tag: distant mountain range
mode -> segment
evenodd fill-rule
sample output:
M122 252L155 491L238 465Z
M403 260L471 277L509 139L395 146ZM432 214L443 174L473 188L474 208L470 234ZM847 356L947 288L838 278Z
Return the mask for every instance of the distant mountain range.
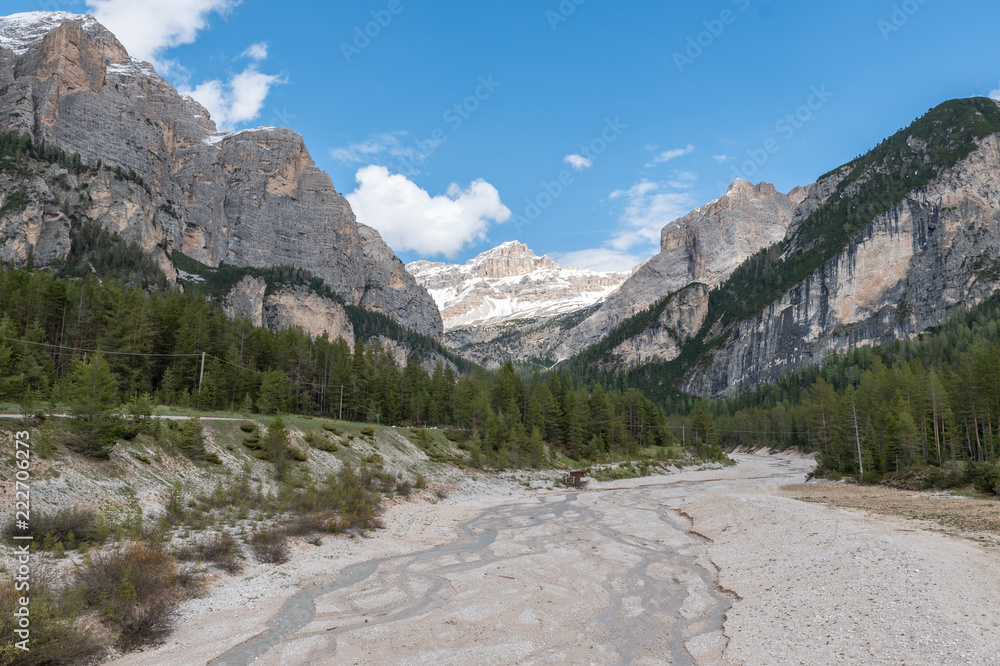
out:
M574 312L602 301L628 278L629 274L563 267L547 256L538 257L524 244L515 241L505 243L460 265L420 261L408 264L406 268L433 297L441 312L445 331L503 324L520 320L548 317Z
M462 265L417 262L405 267L374 229L358 224L348 203L311 158L301 136L288 129L268 127L221 133L200 103L181 95L147 64L131 58L116 38L90 16L35 12L0 18L0 262L9 267L39 266L72 276L96 273L134 284L200 287L230 315L274 328L298 326L319 337L394 337L446 355L438 340L466 358L492 368L511 360L528 367L562 367L582 377L712 395L732 395L834 352L906 338L941 324L957 305L981 303L1000 288L1000 106L990 98L947 101L856 160L784 195L768 184L734 181L726 194L662 228L660 252L628 275L562 267L519 243L506 243Z

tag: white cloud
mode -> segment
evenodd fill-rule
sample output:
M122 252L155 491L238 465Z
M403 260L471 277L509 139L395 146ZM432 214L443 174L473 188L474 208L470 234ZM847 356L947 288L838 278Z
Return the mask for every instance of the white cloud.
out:
M653 166L657 164L661 164L689 154L695 151L695 146L689 144L684 148L674 149L661 152L660 154L655 157L653 163L646 165L649 166Z
M160 61L163 50L171 47L194 42L198 32L206 28L208 16L213 13L224 14L239 4L241 0L87 0L88 10L120 40L132 56L152 63L162 70L170 70L172 63Z
M619 216L618 231L600 247L561 254L553 257L562 264L614 271L627 271L658 252L662 228L691 211L696 205L694 194L689 189L698 176L692 172L679 172L671 182L653 182L643 179L627 190L613 191L610 196L612 200L622 202L623 206Z
M417 161L423 160L423 153L410 146L403 145L401 138L408 136L406 131L394 131L372 135L364 141L352 143L345 147L332 149L330 153L331 158L344 163L351 164L365 163L370 164L381 161L381 158L390 157L400 159L411 159Z
M236 125L251 121L258 117L271 87L284 82L282 77L259 72L255 63L226 82L217 79L204 82L193 88L180 87L178 91L183 95L189 95L206 107L219 128L223 130L233 129Z
M569 267L588 268L602 271L629 272L645 259L636 254L628 253L606 248L597 248L572 252L552 254L553 258L562 265Z
M571 154L564 157L564 161L578 171L591 168L593 165L593 161L578 154Z
M88 10L120 40L132 56L153 63L162 74L173 74L186 80L186 72L176 61L164 59L163 54L169 48L194 42L199 32L207 28L209 15L216 13L224 15L240 4L241 0L87 0ZM258 117L271 87L283 81L283 77L261 73L254 63L226 82L218 79L203 82L191 88L184 80L178 87L180 93L195 98L207 108L220 129L233 129L236 125L250 121ZM251 46L240 55L259 62L267 58L268 48L264 41Z
M1000 87L998 87L998 88L990 92L989 95L990 98L995 100L1000 101Z
M491 223L503 223L510 218L511 212L501 201L499 193L494 186L482 179L474 181L464 190L457 184L452 184L445 195L433 196L404 176L390 173L385 166L370 165L359 170L356 175L358 186L347 198L360 222L378 230L389 245L396 251L412 250L425 257L440 255L451 258L468 244L484 240Z
M669 183L656 183L644 179L628 190L613 192L610 198L624 200L625 206L620 218L620 230L606 245L614 250L623 251L633 250L638 247L658 246L662 228L671 222L685 215L696 205L692 193L671 191Z
M698 174L690 171L681 171L673 174L673 178L667 182L668 186L675 189L688 189L694 187L694 186L698 179Z
M721 164L724 163L730 159L728 156L723 154L724 155L714 155L713 158L715 161Z
M265 42L257 42L248 47L241 55L241 57L246 57L252 59L250 60L259 61L266 60L268 56L268 44Z

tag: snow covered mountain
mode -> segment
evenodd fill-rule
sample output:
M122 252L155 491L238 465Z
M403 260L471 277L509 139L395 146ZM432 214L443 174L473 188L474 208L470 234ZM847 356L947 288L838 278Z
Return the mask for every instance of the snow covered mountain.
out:
M491 326L519 320L544 318L578 311L603 301L629 277L629 273L614 273L585 269L563 267L547 256L538 257L523 243L512 241L479 255L463 265L419 261L408 264L406 268L419 284L426 288L440 309L446 331L470 327Z

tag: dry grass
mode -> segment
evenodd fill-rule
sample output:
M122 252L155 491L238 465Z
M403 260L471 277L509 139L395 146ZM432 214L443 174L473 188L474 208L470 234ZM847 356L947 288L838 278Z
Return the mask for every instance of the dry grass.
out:
M833 507L859 509L878 514L932 522L949 532L988 534L1000 537L1000 500L968 497L939 493L920 492L893 489L880 486L862 486L851 484L814 483L810 484L786 486L782 488L785 494L792 498Z
M260 563L283 564L290 559L288 537L283 530L271 527L258 529L250 537L249 542L256 558Z

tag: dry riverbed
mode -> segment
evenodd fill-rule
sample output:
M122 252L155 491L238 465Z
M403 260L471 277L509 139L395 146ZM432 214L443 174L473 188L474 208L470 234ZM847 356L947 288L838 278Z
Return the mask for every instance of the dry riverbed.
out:
M541 491L488 477L467 481L440 502L432 493L388 508L384 530L365 538L326 537L319 547L296 541L293 560L284 566L250 565L238 576L219 575L207 597L186 602L178 629L163 646L110 660L111 664L662 664L1000 663L1000 617L994 609L1000 594L1000 549L920 529L902 519L878 517L793 499L782 486L802 483L813 462L806 457L761 454L739 456L739 467L595 484L583 492ZM809 485L830 492L833 484Z

